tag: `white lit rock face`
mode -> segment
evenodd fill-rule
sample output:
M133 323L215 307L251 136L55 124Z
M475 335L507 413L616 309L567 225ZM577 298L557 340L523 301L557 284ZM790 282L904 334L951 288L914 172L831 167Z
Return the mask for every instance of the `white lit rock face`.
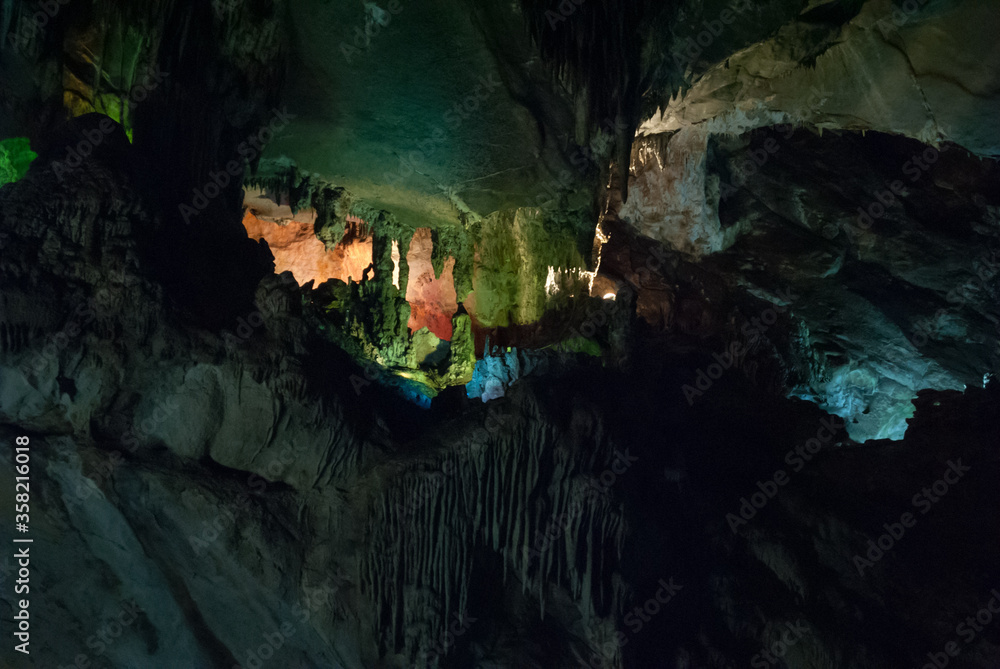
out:
M749 46L698 72L691 90L641 125L639 135L668 132L689 126L703 126L712 134L741 134L752 129L783 122L804 123L821 129L861 131L873 130L907 136L929 144L953 142L980 156L1000 153L1000 132L994 123L1000 80L1000 48L993 37L1000 10L993 4L962 1L933 8L917 1L920 12L905 12L886 0L865 3L856 17L840 27L810 25L806 13L779 30L777 36ZM674 50L678 62L689 63L705 49L694 49L680 40Z
M798 286L807 296L792 308L792 320L805 335L795 338L794 356L819 361L792 392L848 419L853 439L902 438L917 390L981 386L981 375L990 369L990 347L975 346L990 334L973 332L965 310L976 300L978 315L996 312L981 289L996 277L995 258L982 250L997 240L997 210L982 202L931 213L921 204L935 185L947 191L958 177L940 164L947 148L963 156L1000 154L1000 133L991 118L1000 104L1000 48L990 36L1000 17L998 7L965 1L936 11L907 12L886 2L869 2L843 27L821 29L804 16L780 29L776 35L707 65L701 56L711 44L705 34L675 47L678 62L694 66L693 86L640 126L632 155L629 201L618 208L618 216L636 231L696 258L725 251L736 266L752 270L739 282L762 288L757 270L764 269L769 284ZM883 168L859 172L844 164L827 171L824 197L816 198L816 179L798 179L825 159L819 152L811 164L789 159L796 150L795 126L821 131L876 131L916 139ZM900 321L892 300L875 299L846 277L856 273L854 262L876 266L886 280L933 292L943 304ZM796 257L768 260L759 256L752 238L800 237ZM939 235L941 227L966 228L967 221L943 220L959 216L983 219L978 236L960 241ZM935 350L940 339L973 344L963 359ZM938 321L929 345L914 323L930 317ZM707 17L721 36L736 28ZM739 139L760 128L752 148ZM968 297L956 298L956 289L969 284Z
M638 139L633 148L629 198L617 214L642 235L665 242L675 249L698 257L721 250L725 245L726 237L719 222L716 209L717 195L713 200L707 179L706 160L707 143L709 135L703 128L683 128L672 135L662 135Z

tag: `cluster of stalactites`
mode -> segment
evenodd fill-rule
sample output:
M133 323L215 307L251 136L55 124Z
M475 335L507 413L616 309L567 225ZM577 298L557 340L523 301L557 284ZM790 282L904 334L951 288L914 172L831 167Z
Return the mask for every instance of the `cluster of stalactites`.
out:
M632 140L640 119L644 93L651 88L667 87L669 95L681 86L681 77L668 62L643 62L646 40L654 34L653 24L673 9L674 3L660 0L617 0L595 3L564 2L558 4L540 0L521 0L521 7L531 34L542 54L551 64L554 76L574 95L583 96L588 112L585 127L609 131L614 140L614 156L623 200L627 200L629 158Z
M460 448L407 471L377 497L373 505L368 548L362 557L362 586L372 602L377 629L384 633L382 652L403 648L411 655L430 648L455 614L477 615L468 611L470 586L476 577L473 553L477 548L494 551L502 557L505 581L513 576L538 599L540 616L544 617L547 588L565 588L577 603L584 621L594 621L621 611L627 594L620 578L610 573L623 551L626 525L610 494L592 494L597 488L589 471L597 458L594 453L571 456L553 449L560 437L542 421L523 422L498 414L492 434L483 432ZM599 442L595 451L610 455L610 445Z

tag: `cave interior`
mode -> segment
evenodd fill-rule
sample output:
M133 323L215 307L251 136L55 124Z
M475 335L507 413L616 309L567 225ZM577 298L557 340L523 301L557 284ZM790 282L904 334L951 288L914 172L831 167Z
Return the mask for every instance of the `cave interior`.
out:
M786 669L1000 668L1000 471L1000 4L992 0L153 0L2 0L0 19L0 473L3 477L0 588L4 669L304 669L733 669L745 666Z

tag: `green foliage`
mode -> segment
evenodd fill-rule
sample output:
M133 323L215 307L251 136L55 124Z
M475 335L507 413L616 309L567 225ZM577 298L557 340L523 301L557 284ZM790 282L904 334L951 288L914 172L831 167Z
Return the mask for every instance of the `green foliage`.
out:
M32 162L37 158L37 154L31 151L28 138L11 138L0 140L0 185L16 182L24 176Z

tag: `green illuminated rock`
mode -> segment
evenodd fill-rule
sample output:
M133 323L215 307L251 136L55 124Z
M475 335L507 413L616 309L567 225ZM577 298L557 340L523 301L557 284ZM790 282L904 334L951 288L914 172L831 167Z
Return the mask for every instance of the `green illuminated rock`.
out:
M477 226L478 261L475 272L476 315L479 322L488 327L507 326L512 322L522 324L537 321L543 314L549 301L545 286L550 270L578 274L587 266L578 250L573 235L566 231L543 210L535 208L492 213Z
M464 385L471 380L476 363L474 341L471 319L468 314L460 313L453 318L453 330L447 370L442 381L445 386Z
M11 138L0 140L0 186L17 181L23 177L32 162L37 158L37 154L31 151L28 138Z

